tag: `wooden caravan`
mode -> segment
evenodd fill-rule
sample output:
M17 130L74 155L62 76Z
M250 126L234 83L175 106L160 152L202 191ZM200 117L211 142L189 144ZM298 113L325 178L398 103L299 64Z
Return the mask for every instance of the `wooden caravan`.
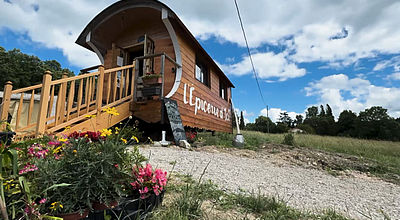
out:
M149 0L131 0L117 2L98 14L87 26L76 41L80 45L96 53L106 69L131 64L135 59L137 64L136 74L135 97L131 107L133 115L145 121L154 123L162 120L162 108L161 99L170 98L177 102L182 121L184 126L217 131L232 132L231 121L231 107L230 102L232 83L189 31L173 11L159 1ZM109 83L105 83L105 91L110 90ZM159 75L161 75L158 82L157 81ZM147 81L153 79L151 83Z
M42 84L14 90L10 81L5 87L0 112L0 120L8 120L12 114L12 125L18 136L28 136L41 134L90 130L98 130L112 126L132 115L149 123L169 123L180 114L181 124L186 127L197 128L216 131L232 132L230 97L233 86L231 82L171 9L157 0L127 0L117 2L104 10L89 23L77 39L76 43L96 53L102 65L85 69L82 74L72 77L65 76L58 80L53 80L50 71L44 74ZM110 118L105 109L113 108L120 113ZM173 108L163 103L173 103ZM63 131L67 126L70 131ZM16 103L12 108L11 103ZM173 110L175 115L171 116Z

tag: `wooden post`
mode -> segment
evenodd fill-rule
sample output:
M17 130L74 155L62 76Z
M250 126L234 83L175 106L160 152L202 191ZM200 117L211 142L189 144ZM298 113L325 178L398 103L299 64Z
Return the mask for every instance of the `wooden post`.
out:
M36 136L41 135L39 134L44 134L46 129L46 121L49 101L50 89L51 85L50 85L52 78L52 73L49 71L45 71L43 78L41 91L40 102L40 107L37 121L36 132Z
M65 118L65 108L67 88L67 82L65 82L61 84L60 89L58 95L58 102L56 114L56 125L63 123ZM63 72L62 79L68 78L68 74Z
M97 115L99 116L101 112L102 102L103 97L104 79L104 66L100 66L98 69L99 73L98 78L97 88L96 95Z
M2 121L7 122L8 116L8 112L10 105L12 89L12 82L10 81L8 81L5 83L4 90L2 104L2 106L0 114L0 121ZM5 123L1 125L0 129L3 130L6 128L6 124Z

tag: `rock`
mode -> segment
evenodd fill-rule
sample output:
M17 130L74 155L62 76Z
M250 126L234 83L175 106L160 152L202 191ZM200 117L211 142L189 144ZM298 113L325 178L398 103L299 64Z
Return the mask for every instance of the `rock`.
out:
M244 138L242 134L236 134L233 141L233 146L238 147L243 147L244 145Z
M179 142L179 146L184 148L188 149L192 146L185 140L180 140Z
M156 140L153 144L154 147L162 147L161 143L157 141Z

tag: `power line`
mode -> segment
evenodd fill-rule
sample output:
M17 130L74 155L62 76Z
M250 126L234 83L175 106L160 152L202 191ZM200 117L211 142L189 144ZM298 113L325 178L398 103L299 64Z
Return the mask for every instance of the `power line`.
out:
M266 107L267 111L267 118L268 116L268 106L265 101L263 95L261 91L260 84L259 84L257 72L256 72L254 64L250 50L247 38L242 20L239 8L237 2L237 0L234 0L234 1L236 8L242 31L244 38L246 44L247 50L252 67L253 72L256 80L257 85L261 98L263 102ZM269 132L269 124L268 126L268 134Z

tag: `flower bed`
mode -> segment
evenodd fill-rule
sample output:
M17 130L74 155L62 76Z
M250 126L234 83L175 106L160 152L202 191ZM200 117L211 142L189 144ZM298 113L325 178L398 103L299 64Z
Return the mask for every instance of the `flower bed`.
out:
M13 173L12 166L2 168L2 182L4 194L2 200L6 202L8 215L10 219L23 217L33 219L54 218L50 216L64 216L68 213L74 219L85 218L89 210L89 217L93 218L99 211L94 210L102 205L104 209L111 209L106 213L118 213L125 216L135 213L136 217L154 208L162 201L162 197L167 181L167 173L159 169L154 170L150 164L143 164L147 161L139 152L138 148L128 149L128 145L139 141L136 136L127 137L128 132L124 132L124 128L104 129L100 131L75 132L63 137L46 137L32 141L16 144L11 147L18 151L18 171Z

